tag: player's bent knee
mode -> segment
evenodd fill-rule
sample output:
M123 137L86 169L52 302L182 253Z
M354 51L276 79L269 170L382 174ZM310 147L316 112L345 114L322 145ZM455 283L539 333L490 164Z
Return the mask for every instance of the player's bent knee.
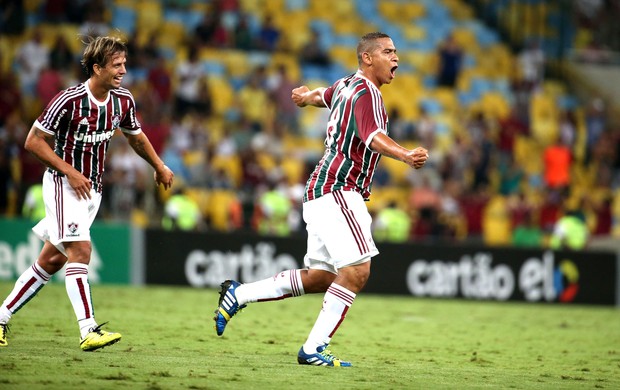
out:
M305 293L314 293L325 292L334 280L336 278L336 274L328 271L315 269L309 269L302 277Z

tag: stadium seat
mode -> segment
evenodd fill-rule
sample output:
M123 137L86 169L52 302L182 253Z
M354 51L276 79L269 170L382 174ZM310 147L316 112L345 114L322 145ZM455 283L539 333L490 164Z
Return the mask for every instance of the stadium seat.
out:
M231 212L239 202L236 192L232 190L217 189L209 191L207 199L207 207L205 215L206 218L209 222L210 227L217 231L227 232L233 229L235 224L239 223L232 218L231 217Z
M301 182L305 180L305 175L304 177L305 170L305 166L302 160L298 159L293 156L289 156L291 157L286 158L281 162L281 166L285 174L287 182L290 186Z
M507 205L506 197L500 195L496 195L490 199L483 212L482 229L483 227L483 239L485 244L494 246L501 245L507 245L511 243L512 237L512 224L509 211Z
M137 27L140 31L151 31L158 30L163 20L163 7L161 2L154 0L141 0L136 3Z
M174 21L163 21L160 27L160 32L157 36L158 43L161 47L171 49L175 49L184 43L186 38L186 32L185 25L181 23Z
M234 184L238 187L241 183L242 177L242 168L240 159L238 155L226 156L217 155L212 158L211 162L211 166L214 170L217 169L223 169Z
M208 77L208 82L210 89L211 96L213 104L213 110L214 114L222 117L225 116L227 111L233 106L234 98L234 93L232 88L226 79L218 77Z
M134 35L136 28L137 14L135 9L130 5L118 5L118 4L112 8L112 17L110 23L113 28L121 31L129 35Z
M372 190L372 194L369 202L367 202L369 210L372 212L376 212L388 206L391 202L395 202L400 209L407 210L409 209L408 202L408 198L411 190L405 186L392 185L383 187L374 186ZM401 162L400 164L404 166Z

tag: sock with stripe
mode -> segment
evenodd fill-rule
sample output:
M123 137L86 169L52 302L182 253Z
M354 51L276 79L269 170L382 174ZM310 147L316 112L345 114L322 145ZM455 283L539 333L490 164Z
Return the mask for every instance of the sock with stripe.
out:
M345 288L335 283L332 283L325 294L322 309L306 341L303 346L304 352L310 354L316 353L318 347L330 343L331 339L345 318L347 312L355 299L356 294Z
M51 276L36 263L35 263L30 267L18 278L12 291L5 300L0 309L0 323L8 323L13 313L14 314L26 304L29 300L33 298L44 285L50 280Z
M236 298L240 305L252 302L260 302L277 300L304 295L304 290L301 278L301 270L291 270L283 271L270 278L250 283L245 283L238 287L235 291Z
M91 329L97 325L94 318L94 310L92 304L92 300L90 286L88 280L88 265L80 263L67 263L65 274L65 282L66 290L70 300L76 316L80 330L82 339L89 333Z

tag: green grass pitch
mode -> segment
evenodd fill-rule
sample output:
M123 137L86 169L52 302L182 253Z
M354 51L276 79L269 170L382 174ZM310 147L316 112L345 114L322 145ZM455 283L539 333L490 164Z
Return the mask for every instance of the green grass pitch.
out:
M153 389L547 389L620 389L620 310L612 307L598 307L421 299L360 294L330 346L337 357L354 362L352 368L334 368L299 366L296 361L297 351L305 339L321 307L322 295L314 295L274 302L251 304L231 321L223 338L215 335L212 318L218 296L215 290L166 287L138 287L95 285L92 290L98 322L110 321L107 328L122 333L123 339L116 345L91 353L79 350L79 332L63 284L52 283L39 292L38 296L12 318L8 347L0 348L0 389ZM6 296L14 284L1 282L0 296Z

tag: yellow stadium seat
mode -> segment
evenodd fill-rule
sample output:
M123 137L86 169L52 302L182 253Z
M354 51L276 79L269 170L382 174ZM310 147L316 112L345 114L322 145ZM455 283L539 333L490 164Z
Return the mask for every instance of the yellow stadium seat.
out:
M257 161L260 167L266 172L268 172L275 168L277 163L273 155L269 153L265 152L259 152L261 151L257 152Z
M483 95L481 101L482 109L487 116L493 118L497 120L501 120L507 118L510 113L511 109L510 105L503 95L497 92L488 92Z
M479 47L478 43L477 38L475 34L471 29L463 28L458 28L458 27L453 30L452 35L455 41L465 50L469 52L473 49Z
M426 14L426 5L422 2L402 2L400 8L399 12L402 16L403 19L408 21L414 19L422 17Z
M160 1L148 0L142 0L137 3L136 2L137 28L144 31L152 31L157 30L160 28L163 18L163 13L162 4Z
M542 156L543 152L543 148L535 139L520 135L515 138L514 151L514 157L518 164L523 167L524 172L531 175L537 175L542 173L543 169L543 161Z
M418 41L426 39L426 34L427 36L426 30L423 26L414 24L408 24L403 27L403 34L406 39L414 41Z
M193 187L189 187L184 190L186 195L194 201L195 201L199 208L203 216L207 214L209 206L209 192L206 188Z
M392 158L386 157L382 157L379 163L382 167L388 171L391 177L390 181L396 185L403 185L407 184L407 175L410 169L407 165L400 161Z
M179 46L184 42L185 38L185 26L179 23L175 22L170 22L166 21L162 23L160 30L161 33L157 35L157 38L159 45L169 48L175 48Z
M373 186L372 192L368 206L369 210L372 212L378 211L386 207L392 202L395 202L399 209L408 210L408 199L410 191L408 187L402 186L389 186L381 187Z
M483 227L483 240L486 245L507 245L511 243L512 235L512 225L509 211L505 197L500 195L496 195L489 201L483 212L482 229Z
M219 189L215 190L209 191L207 209L205 216L210 223L210 225L214 230L226 232L232 230L231 211L233 204L238 202L236 191Z
M238 155L226 156L217 155L212 158L211 165L213 169L223 169L231 180L236 186L240 185L242 178L242 167L240 159Z
M379 13L387 19L391 21L395 21L399 20L399 13L401 10L399 4L393 1L382 1L378 2L377 6Z
M209 77L208 81L213 104L213 110L215 115L224 116L227 110L232 107L234 99L234 92L227 80L217 77Z
M233 78L243 78L249 75L254 68L248 59L247 55L244 51L236 50L230 50L223 53L221 50L217 50L219 59L224 62L226 69L228 75Z
M339 63L343 66L348 69L356 69L358 65L357 58L354 50L349 47L343 46L332 46L329 51L329 54L332 59Z
M456 93L453 88L443 87L438 87L432 91L432 95L442 106L444 111L450 113L456 113L459 107L459 102Z
M299 183L305 180L304 174L305 172L305 166L302 160L293 157L289 157L284 159L281 163L281 166L284 171L288 184L291 185Z

